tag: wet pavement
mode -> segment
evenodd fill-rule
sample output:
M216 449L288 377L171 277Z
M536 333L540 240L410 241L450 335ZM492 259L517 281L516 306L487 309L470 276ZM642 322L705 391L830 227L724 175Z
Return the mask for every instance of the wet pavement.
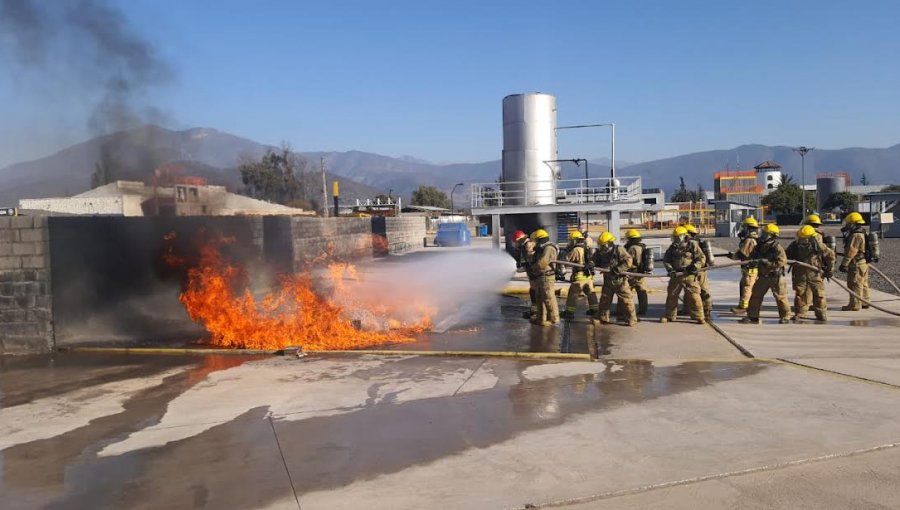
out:
M874 310L853 313L836 311L844 297L829 286L831 323L774 324L772 302L766 302L764 326L743 325L727 310L736 300L737 282L725 276L713 278L716 326L655 322L662 310L664 280L650 280L651 316L634 327L592 324L583 317L551 328L534 327L520 317L527 304L514 291L442 331L421 335L416 343L393 346L405 350L589 352L596 361L398 355L270 356L178 356L66 353L0 358L0 505L5 508L497 508L556 506L579 508L737 508L888 508L900 498L900 406L900 356L896 319ZM876 294L875 299L900 308L888 295ZM735 344L757 356L748 359Z

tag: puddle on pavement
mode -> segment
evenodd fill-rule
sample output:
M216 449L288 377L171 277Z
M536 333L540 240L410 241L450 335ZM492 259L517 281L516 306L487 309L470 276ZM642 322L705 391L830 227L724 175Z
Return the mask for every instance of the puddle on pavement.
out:
M50 508L146 507L179 507L191 503L198 508L257 508L292 496L273 430L273 425L298 494L334 488L433 461L474 448L484 448L513 438L519 434L555 426L585 414L608 411L627 404L644 402L755 374L765 369L765 362L690 362L675 366L655 367L650 361L598 362L597 373L529 380L523 375L525 369L542 363L519 360L495 364L495 374L507 385L451 397L430 398L390 404L374 404L342 414L295 421L266 420L267 408L253 408L232 421L217 425L195 436L158 447L100 459L95 455L105 446L159 421L168 403L192 384L208 367L171 377L164 384L144 391L125 403L125 411L56 437L11 447L0 453L0 491L11 506L40 506ZM412 377L436 361L425 358L400 358L372 370ZM447 364L446 370L457 370L457 365Z

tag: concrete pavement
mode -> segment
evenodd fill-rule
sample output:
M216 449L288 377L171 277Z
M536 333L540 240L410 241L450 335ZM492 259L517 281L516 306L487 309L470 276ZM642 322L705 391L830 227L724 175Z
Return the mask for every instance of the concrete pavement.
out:
M0 358L0 498L3 508L515 508L555 506L585 508L896 508L900 497L900 395L896 320L876 311L839 312L841 293L830 287L832 324L773 324L774 310L766 309L766 325L740 325L727 309L736 302L737 281L724 271L714 277L715 321L721 332L708 325L656 323L663 302L662 279L651 282L651 317L632 328L619 325L596 326L583 319L553 328L534 328L518 317L524 303L504 297L474 324L425 337L415 346L486 350L565 350L594 353L598 361L559 361L504 358L364 355L314 356L302 359L261 356L152 356L58 353L51 356ZM755 356L743 355L723 334ZM876 298L897 307L889 295Z

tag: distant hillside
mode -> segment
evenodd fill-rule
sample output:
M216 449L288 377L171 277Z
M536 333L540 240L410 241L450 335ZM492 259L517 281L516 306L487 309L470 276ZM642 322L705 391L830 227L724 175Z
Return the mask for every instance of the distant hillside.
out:
M206 178L210 184L224 185L234 191L242 185L237 167L243 157L257 159L271 147L229 134L206 128L199 128L182 131L174 131L155 126L146 126L100 137L64 149L48 157L12 165L0 170L0 203L4 206L17 204L19 199L74 195L89 189L91 176L98 162L105 161L114 169L114 178L150 182L153 170L164 164L178 162L186 167L185 174ZM342 195L347 199L372 197L381 191L361 184L342 179ZM308 175L307 179L316 190L322 189L317 164L310 170L316 172L317 179ZM331 173L327 176L330 194L330 182L335 177Z
M783 166L782 171L793 176L798 183L801 177L801 157L786 146L744 145L733 149L700 152L632 165L622 171L622 175L639 175L643 177L644 187L661 187L670 193L679 185L679 177L683 176L687 185L693 189L700 183L707 189L711 189L714 173L721 170L742 168L749 169L765 160L774 160ZM814 184L816 173L844 171L850 174L855 184L859 182L864 172L869 183L881 184L900 183L900 144L885 149L851 148L833 150L817 148L806 156L806 179L808 184Z
M65 149L46 158L15 164L0 170L0 206L16 204L19 198L72 195L88 189L91 175L97 162L104 159L113 162L120 178L148 181L152 169L166 163L181 162L187 166L190 174L204 177L214 184L223 184L234 190L241 185L236 167L243 157L258 158L272 147L209 128L197 128L174 132L153 125L96 138ZM494 182L501 173L501 160L478 163L433 164L408 156L397 158L357 151L342 152L305 152L310 172L307 178L310 187L318 189L321 183L318 177L319 159L324 156L329 175L329 187L332 175L341 177L343 199L368 198L392 190L392 195L408 199L412 191L421 185L431 185L448 192L458 183ZM708 189L712 188L713 173L723 169L750 168L764 160L774 160L783 165L786 173L800 180L800 157L785 146L744 145L733 149L701 152L636 164L617 162L619 176L641 175L644 187L658 187L672 193L682 175L687 185L694 189L699 184ZM812 183L817 172L848 171L857 183L864 172L871 183L900 183L900 144L884 149L851 148L834 150L818 149L807 155L807 182ZM608 176L609 160L590 161L590 176ZM565 163L562 167L563 178L580 178L585 168ZM465 186L456 193L457 203L465 203L469 187Z

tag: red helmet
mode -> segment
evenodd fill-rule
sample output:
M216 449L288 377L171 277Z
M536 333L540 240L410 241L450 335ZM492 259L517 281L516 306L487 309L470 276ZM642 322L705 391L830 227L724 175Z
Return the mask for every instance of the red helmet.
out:
M518 230L513 233L512 238L514 242L519 240L524 237L527 237L527 235L524 231L520 230Z

